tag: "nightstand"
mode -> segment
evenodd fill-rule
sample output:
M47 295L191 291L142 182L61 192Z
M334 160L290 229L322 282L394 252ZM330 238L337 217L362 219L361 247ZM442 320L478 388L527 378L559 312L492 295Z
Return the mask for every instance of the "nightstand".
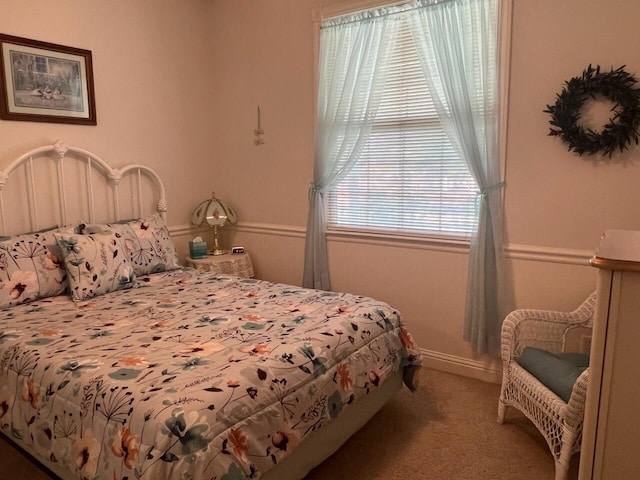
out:
M252 262L249 254L245 252L241 254L232 254L230 253L222 255L209 255L205 258L195 259L187 257L185 261L185 266L196 268L200 270L223 274L234 275L239 277L250 278L254 276Z

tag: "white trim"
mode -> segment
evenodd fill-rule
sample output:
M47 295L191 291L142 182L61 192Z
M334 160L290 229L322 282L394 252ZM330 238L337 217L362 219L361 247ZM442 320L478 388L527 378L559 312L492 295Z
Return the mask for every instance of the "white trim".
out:
M306 227L286 225L256 223L244 222L240 222L231 228L239 232L260 234L265 235L278 235L288 237L306 238Z
M244 222L240 222L235 225L227 225L223 228L238 232L247 233L253 233L263 235L276 235L286 237L290 237L305 238L306 230L304 227L284 225ZM208 227L200 227L189 224L168 226L169 231L173 236L188 235L208 231Z
M564 248L514 244L507 246L507 257L514 259L544 262L551 263L557 263L574 265L589 266L589 260L593 255L593 250L588 250L570 249Z
M329 242L334 241L338 243L356 243L382 246L403 247L407 248L467 254L469 250L469 241L463 238L444 238L388 234L376 232L363 232L344 230L331 230L327 232L327 238Z
M171 236L176 236L191 235L195 233L200 230L190 224L182 224L178 225L168 226L168 229Z
M387 246L401 248L420 249L464 254L468 254L469 242L463 239L458 240L402 236L397 237L378 233L338 231L329 231L327 237L329 242L338 243L355 243L365 245ZM589 266L589 260L593 254L593 250L588 250L520 244L509 244L505 248L507 258L520 260L585 266ZM227 227L241 233L249 233L261 235L274 235L304 239L306 234L306 228L300 226L244 222L240 222L236 225ZM192 233L200 230L188 225L183 225L170 228L171 233L176 235Z
M499 100L498 125L498 135L500 166L501 176L502 180L506 180L506 163L507 142L508 138L507 131L509 106L510 66L511 61L512 25L512 20L513 0L499 0L498 27L498 82L499 89L498 96ZM502 201L504 210L506 188L502 188Z
M467 377L491 383L501 384L502 379L502 368L500 359L491 359L487 362L483 362L466 358L429 350L421 349L423 357L423 366L429 368Z

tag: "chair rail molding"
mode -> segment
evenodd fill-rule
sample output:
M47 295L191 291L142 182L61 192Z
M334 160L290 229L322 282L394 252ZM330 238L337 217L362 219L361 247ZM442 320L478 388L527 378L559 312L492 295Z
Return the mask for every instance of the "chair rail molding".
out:
M330 231L327 234L329 242L338 243L358 243L363 244L433 250L467 254L469 242L465 240L444 239L407 236L393 236L364 232ZM589 266L589 261L593 254L593 250L510 243L505 246L506 257L517 260L585 266ZM228 228L241 233L249 233L261 235L272 235L304 239L306 235L306 228L302 226L251 222L242 222ZM188 225L176 225L169 228L172 235L184 235L198 231L195 227Z
M514 259L545 262L550 263L558 263L576 265L589 266L589 260L593 254L592 250L572 249L557 247L548 247L535 245L513 244L509 244L506 248L507 257Z

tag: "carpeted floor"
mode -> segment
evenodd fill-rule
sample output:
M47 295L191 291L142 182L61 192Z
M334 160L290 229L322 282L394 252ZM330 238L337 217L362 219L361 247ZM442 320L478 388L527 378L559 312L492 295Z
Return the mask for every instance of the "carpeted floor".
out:
M497 424L497 403L501 386L432 370L422 369L420 390L413 394L404 388L337 452L307 476L306 480L346 479L355 480L404 480L408 479L451 480L552 480L554 476L554 462L543 437L523 415L513 409L508 409L505 425ZM573 457L568 479L577 480L579 456Z
M554 463L543 438L527 419L512 409L508 410L507 423L499 425L496 421L499 386L467 378L427 369L422 369L420 390L413 394L404 387L373 419L330 458L311 472L305 480L399 480L416 479L445 480L550 480L554 478ZM33 464L30 460L4 440L0 438L0 480L50 480L50 476ZM568 480L577 480L578 456L574 456Z

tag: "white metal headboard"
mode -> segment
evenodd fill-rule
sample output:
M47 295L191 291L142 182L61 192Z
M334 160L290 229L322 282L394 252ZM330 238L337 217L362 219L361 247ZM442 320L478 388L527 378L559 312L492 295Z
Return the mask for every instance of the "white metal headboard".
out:
M5 168L0 170L0 235L13 234L47 228L55 225L64 226L76 221L99 222L110 222L143 216L154 211L160 212L165 218L167 209L164 184L159 176L152 168L139 164L130 164L118 169L113 168L98 156L81 148L68 145L59 140L52 145L47 145L31 150L13 161Z

